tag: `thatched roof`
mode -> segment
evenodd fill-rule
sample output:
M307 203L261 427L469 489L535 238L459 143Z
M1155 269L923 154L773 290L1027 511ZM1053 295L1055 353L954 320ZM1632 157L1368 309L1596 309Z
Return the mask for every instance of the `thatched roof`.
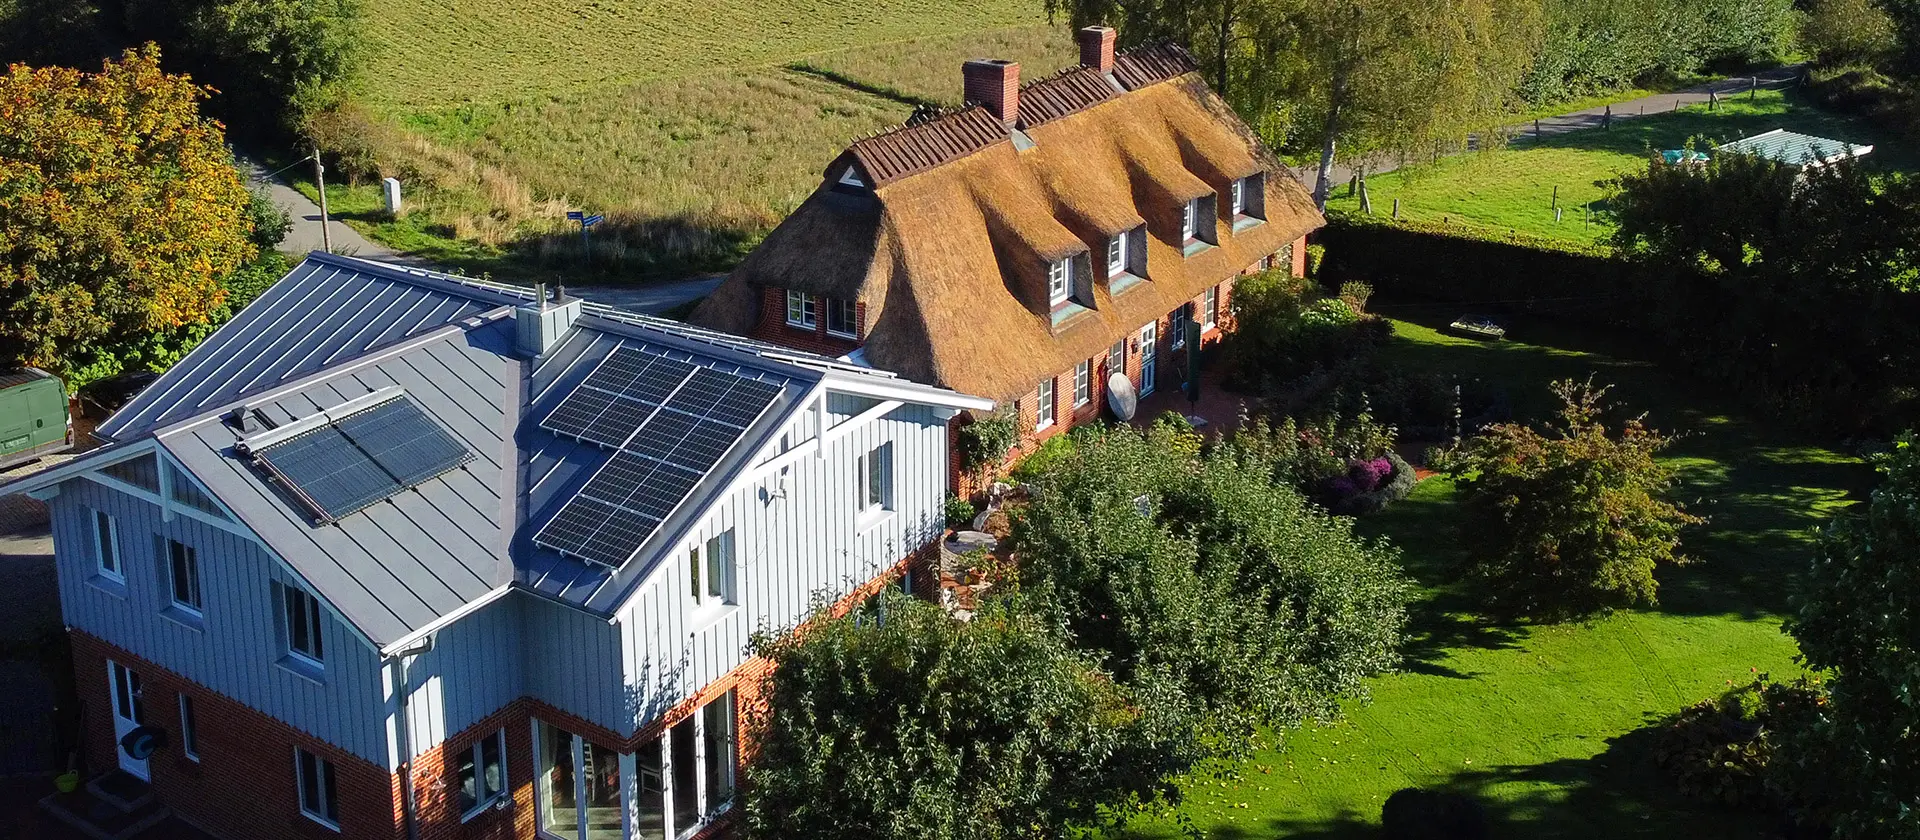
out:
M999 121L977 106L856 143L829 168L824 183L693 313L696 324L745 333L758 323L763 287L796 289L866 303L865 357L870 363L917 380L1006 401L1030 391L1041 378L1061 373L1325 223L1308 195L1203 81L1179 48L1157 47L1119 55L1111 77L1080 67L1021 88L1019 144ZM1091 250L1101 262L1109 235L1147 225L1147 279L1113 295L1097 271L1089 310L1055 326L1045 297L1047 262ZM1219 245L1186 257L1178 240L1184 202L1210 194L1225 196L1232 180L1265 171L1265 222L1236 232L1225 218L1218 223ZM856 164L872 190L863 194L833 187L849 164Z

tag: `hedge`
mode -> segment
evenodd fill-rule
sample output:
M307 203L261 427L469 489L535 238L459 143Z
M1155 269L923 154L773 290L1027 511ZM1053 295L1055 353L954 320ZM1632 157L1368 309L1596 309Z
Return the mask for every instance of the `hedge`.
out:
M1379 296L1453 302L1478 312L1522 313L1627 328L1648 328L1637 316L1647 311L1651 284L1642 268L1615 257L1610 247L1588 246L1521 234L1499 234L1468 226L1331 213L1328 225L1316 235L1327 250L1319 281L1329 290L1350 279L1371 283Z

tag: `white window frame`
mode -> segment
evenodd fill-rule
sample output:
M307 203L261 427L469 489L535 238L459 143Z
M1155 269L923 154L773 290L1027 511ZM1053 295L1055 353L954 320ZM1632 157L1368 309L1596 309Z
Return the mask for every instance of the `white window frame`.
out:
M893 445L891 441L881 444L856 458L856 481L857 489L856 508L863 517L875 517L893 509L895 482L893 456ZM873 481L876 468L879 473L880 483L877 487Z
M1050 262L1048 272L1049 294L1049 304L1056 307L1068 301L1073 291L1073 276L1072 257Z
M339 802L337 788L337 770L329 760L303 748L296 746L294 752L296 795L301 813L308 818L337 832L342 829L338 821ZM309 803L307 799L307 770L304 758L311 758L316 772L321 773L321 778L316 781L315 788L322 801L318 803ZM333 812L331 816L311 809L310 805L325 806L330 798Z
M786 325L810 330L815 328L818 322L814 296L804 292L790 289L786 291ZM796 321L796 307L799 317Z
M166 550L165 560L168 573L168 595L171 606L196 617L204 616L204 601L198 565L197 549L172 538L163 538ZM179 601L181 563L177 562L176 554L184 550L185 565L188 569L187 589L191 602Z
M698 607L737 605L738 586L737 539L734 528L728 528L704 541L689 547L690 599Z
M1113 236L1109 241L1107 251L1107 277L1112 278L1128 272L1128 254L1129 248L1128 241L1132 231L1124 231Z
M1093 361L1090 359L1082 361L1076 365L1074 376L1074 407L1079 408L1088 404L1091 400L1092 392L1091 381Z
M856 301L828 298L825 301L827 329L829 335L847 338L856 338L858 330L858 310ZM845 307L846 330L836 329L834 325L835 315L841 306Z
M1200 313L1202 332L1211 332L1217 328L1220 286L1216 285L1207 289L1203 296L1203 302Z
M124 561L118 537L117 523L112 516L103 511L93 510L92 522L93 528L93 549L97 574L103 578L118 583L125 584Z
M506 745L506 729L502 727L490 735L477 740L463 753L474 763L475 803L462 813L461 822L468 821L491 807L509 794L511 790ZM485 776L484 745L489 742L494 743L498 751L501 788L488 794L485 788ZM460 765L456 761L456 781ZM456 799L463 794L456 789L455 794Z
M1183 209L1182 232L1182 241L1189 244L1198 241L1198 230L1201 202L1199 198L1187 200Z
M1037 386L1036 419L1035 431L1046 429L1054 425L1057 419L1055 415L1056 389L1056 383L1053 377L1040 380Z
M323 614L318 597L297 586L281 584L281 595L282 631L285 635L285 654L296 661L315 669L323 669L325 660L324 625ZM310 645L305 649L298 645L296 631L304 629ZM296 626L295 601L300 601L302 615L299 620L306 625L303 629Z
M197 717L194 710L191 696L183 692L177 695L177 702L180 720L180 740L181 752L183 756L196 763L201 760L197 742Z
M1126 366L1128 351L1128 337L1122 337L1107 349L1106 356L1109 376L1115 373L1126 374ZM1116 348L1119 352L1115 353Z

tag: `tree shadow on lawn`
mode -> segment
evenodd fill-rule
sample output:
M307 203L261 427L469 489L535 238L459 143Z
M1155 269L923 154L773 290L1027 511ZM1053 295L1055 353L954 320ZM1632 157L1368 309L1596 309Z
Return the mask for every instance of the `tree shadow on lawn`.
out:
M1684 797L1675 790L1669 775L1652 758L1658 720L1650 718L1644 727L1607 740L1605 750L1589 758L1567 758L1530 765L1511 765L1461 771L1440 779L1423 781L1422 788L1468 796L1486 809L1490 840L1541 840L1548 837L1575 840L1609 840L1626 837L1666 838L1683 837L1693 840L1762 840L1786 837L1786 826L1778 816L1749 809L1737 810ZM1379 840L1385 836L1377 813L1362 813L1347 809L1335 816L1311 819L1274 819L1252 826L1229 825L1204 828L1199 835L1214 840Z
M1683 534L1683 549L1699 562L1661 571L1661 612L1682 615L1731 615L1752 619L1784 613L1793 580L1811 557L1814 530L1864 497L1874 474L1856 458L1810 442L1810 437L1765 421L1766 414L1742 404L1710 384L1677 375L1643 356L1650 352L1646 340L1562 323L1520 320L1511 331L1532 341L1476 342L1405 327L1380 358L1388 365L1482 379L1508 394L1515 420L1534 423L1550 418L1558 404L1547 387L1555 380L1592 378L1596 384L1614 386L1609 393L1613 422L1643 413L1651 426L1680 436L1667 454L1681 473L1677 497L1710 521ZM1363 519L1362 532L1385 533L1402 547L1419 547L1407 555L1410 572L1435 595L1431 605L1448 612L1474 612L1470 599L1450 586L1450 575L1464 554L1450 492L1418 492L1372 521ZM1442 331L1450 317L1423 307L1395 317L1417 327Z

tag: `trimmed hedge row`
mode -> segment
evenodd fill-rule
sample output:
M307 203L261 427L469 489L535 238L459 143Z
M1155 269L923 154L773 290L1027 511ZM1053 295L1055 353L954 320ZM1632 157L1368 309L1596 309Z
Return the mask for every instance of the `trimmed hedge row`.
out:
M1497 234L1473 227L1332 213L1328 225L1316 235L1327 251L1318 278L1324 288L1336 288L1346 280L1365 280L1382 296L1452 302L1477 311L1521 313L1627 328L1647 329L1639 317L1650 306L1649 281L1643 269L1615 257L1610 249L1519 234Z

